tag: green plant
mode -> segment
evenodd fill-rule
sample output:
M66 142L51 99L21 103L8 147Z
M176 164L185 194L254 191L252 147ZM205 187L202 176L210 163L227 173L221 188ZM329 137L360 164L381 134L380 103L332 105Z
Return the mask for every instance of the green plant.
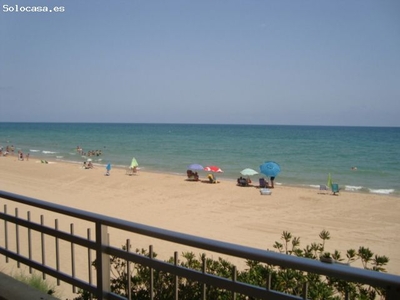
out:
M13 277L17 280L22 282L34 288L43 292L44 293L49 294L54 296L57 294L55 289L55 285L50 283L49 282L49 281L43 279L41 274L35 273L30 274L26 274L21 271L19 274L14 274Z

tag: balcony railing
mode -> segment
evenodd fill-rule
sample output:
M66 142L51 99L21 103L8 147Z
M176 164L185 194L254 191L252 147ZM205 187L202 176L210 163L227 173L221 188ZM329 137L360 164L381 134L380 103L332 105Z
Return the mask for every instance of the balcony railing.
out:
M150 246L149 257L128 251L130 240L126 240L126 249L122 249L110 244L111 231L120 230L129 234L136 234L160 240L207 251L236 258L251 260L267 264L338 278L350 282L355 282L381 288L386 291L386 299L392 300L400 299L400 276L336 264L327 264L316 260L281 254L276 252L252 248L157 228L56 204L3 191L0 191L0 198L4 203L4 211L0 213L0 219L4 220L0 226L0 232L4 233L0 251L7 261L12 259L31 268L51 276L73 286L74 292L76 287L89 292L98 299L126 299L110 291L110 257L114 256L122 259L129 263L135 263L147 267L151 270L162 271L171 274L176 278L184 278L204 284L204 291L208 285L226 290L231 291L234 299L236 294L240 294L259 299L307 299L307 287L304 288L304 292L302 297L281 293L270 288L270 280L266 279L266 286L260 287L237 281L235 274L229 279L182 267L177 264L177 252L175 252L175 263L170 263L156 259L152 255L152 247ZM82 237L74 233L74 222L70 226L70 232L62 231L58 228L58 220L55 218L54 228L45 225L43 213L40 217L40 222L32 222L30 213L33 208L47 214L59 214L73 219L77 223L87 221L95 231L94 240L91 236L91 229L87 228L87 237ZM86 279L76 272L76 247L84 248L87 255L87 266ZM62 270L60 259L60 242L70 244L70 263L69 272ZM15 208L14 214L9 214L7 204L20 205L27 211L27 217L22 219L19 215L19 207ZM45 254L49 251L47 237L51 237L55 242L52 251L55 262L49 262ZM154 288L154 278L150 277L150 290ZM175 290L175 299L179 299L179 291L176 285ZM93 271L92 262L96 259L96 269ZM21 240L22 231L26 237ZM127 291L130 300L130 287ZM95 280L93 280L93 272L95 272ZM34 232L38 238L33 238ZM202 298L205 299L205 291Z

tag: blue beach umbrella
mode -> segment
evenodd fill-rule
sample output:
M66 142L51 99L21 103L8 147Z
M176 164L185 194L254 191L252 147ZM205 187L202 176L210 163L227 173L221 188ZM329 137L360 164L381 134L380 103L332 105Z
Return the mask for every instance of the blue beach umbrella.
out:
M106 167L106 174L104 175L109 176L110 176L111 165L109 162Z
M260 165L260 172L265 175L271 177L275 177L279 174L281 170L279 164L275 163L277 162L270 161L268 161Z
M192 164L191 164L187 166L187 169L190 170L202 170L205 168L201 165L196 163Z

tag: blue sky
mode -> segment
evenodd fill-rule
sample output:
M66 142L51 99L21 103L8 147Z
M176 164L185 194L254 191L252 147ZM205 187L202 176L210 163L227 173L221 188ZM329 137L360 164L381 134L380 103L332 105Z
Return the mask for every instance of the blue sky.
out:
M111 1L93 0L45 1L1 0L0 23L0 121L69 122L221 123L240 124L334 125L375 126L400 126L400 1L341 0L329 1L318 0L266 1L257 0L147 1L125 0ZM41 13L5 12L4 6L65 6L65 13Z

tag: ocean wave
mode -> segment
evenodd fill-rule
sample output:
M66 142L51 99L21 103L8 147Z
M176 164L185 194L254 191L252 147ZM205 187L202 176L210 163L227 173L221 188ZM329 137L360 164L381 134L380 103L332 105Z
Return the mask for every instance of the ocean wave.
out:
M394 189L369 189L370 193L379 194L383 194L388 195L393 193L394 191Z
M64 157L65 156L56 156L56 158L60 159Z
M31 149L28 151L33 152L40 152L40 150Z
M58 152L48 151L43 150L42 153L47 154L54 154Z
M345 188L346 191L359 191L364 188L361 186L352 186L346 185Z

